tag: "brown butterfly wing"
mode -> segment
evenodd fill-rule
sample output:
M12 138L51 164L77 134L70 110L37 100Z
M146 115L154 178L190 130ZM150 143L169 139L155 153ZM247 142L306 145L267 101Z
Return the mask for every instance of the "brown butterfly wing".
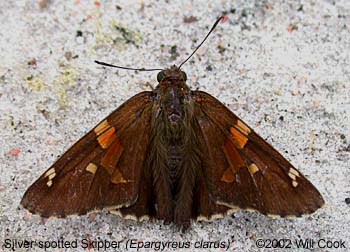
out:
M281 155L219 101L207 93L199 91L194 93L194 99L199 106L196 106L196 117L198 124L197 134L203 158L202 163L202 171L206 181L207 190L215 203L233 209L253 209L265 214L284 216L290 215L297 216L314 212L324 204L322 197L315 187Z
M24 194L21 204L31 212L45 217L56 216L62 217L74 214L81 214L106 207L114 208L126 207L135 203L139 197L140 183L143 173L142 169L145 158L151 130L149 126L152 106L149 102L151 92L142 92L129 99L77 142L44 173Z

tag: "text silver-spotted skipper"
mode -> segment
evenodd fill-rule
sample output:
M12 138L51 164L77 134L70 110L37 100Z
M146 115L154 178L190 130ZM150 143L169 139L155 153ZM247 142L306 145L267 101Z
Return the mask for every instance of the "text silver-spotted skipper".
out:
M142 92L129 99L77 142L44 173L25 193L21 203L29 211L44 217L56 216L63 217L74 214L84 214L88 212L107 208L123 217L141 220L151 218L163 220L167 223L173 222L184 229L190 227L192 220L209 220L226 215L239 209L251 209L267 215L298 216L314 212L324 204L322 197L314 186L280 154L218 100L203 91L192 91L186 84L186 75L180 68L195 52L224 17L220 17L202 42L196 49L179 67L175 66L160 71L157 77L159 84L153 91ZM138 69L116 66L100 62L96 62L102 65L137 70L151 71L159 69Z

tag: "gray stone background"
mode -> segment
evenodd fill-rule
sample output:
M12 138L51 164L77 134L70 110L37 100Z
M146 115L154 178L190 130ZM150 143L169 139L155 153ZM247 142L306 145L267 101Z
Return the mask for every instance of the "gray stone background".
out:
M349 252L350 196L350 156L350 1L338 1L225 1L85 1L81 0L59 1L9 1L1 0L0 5L0 147L0 251L11 251L4 246L5 239L53 241L61 237L66 240L83 239L102 239L126 242L129 238L144 241L231 241L230 251L270 251L257 248L257 239L310 239L343 240ZM189 86L209 92L223 102L293 163L320 191L326 202L326 206L310 216L296 219L273 219L259 214L242 211L210 223L197 223L185 234L178 232L174 226L167 226L159 222L136 222L119 218L106 212L65 219L42 219L20 208L19 203L26 188L55 161L57 157L102 119L132 95L147 89L146 82L156 85L156 72L144 73L103 68L92 62L96 59L126 66L164 68L183 61L205 35L217 17L225 12L230 20L218 26L214 33L193 58L182 68L187 72ZM15 251L44 251L37 248ZM193 247L182 251L196 251ZM217 252L223 249L210 249ZM297 250L293 242L293 251Z

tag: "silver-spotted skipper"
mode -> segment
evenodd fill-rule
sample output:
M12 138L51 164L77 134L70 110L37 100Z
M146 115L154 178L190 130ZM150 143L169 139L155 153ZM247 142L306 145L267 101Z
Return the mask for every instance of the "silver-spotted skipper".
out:
M81 215L91 211L107 208L123 217L141 220L151 218L163 220L167 223L173 222L184 229L190 227L192 220L209 220L226 215L239 209L252 209L266 215L295 216L312 213L324 204L322 197L314 186L280 154L218 100L203 91L192 91L186 84L186 74L180 68L195 52L224 17L220 17L202 42L196 49L179 67L173 66L159 72L157 78L159 85L152 91L142 92L129 99L77 142L46 171L24 194L21 204L31 212L46 217L54 216L63 217L75 214ZM153 71L159 69L138 69L116 66L100 62L96 62L102 65L137 70Z

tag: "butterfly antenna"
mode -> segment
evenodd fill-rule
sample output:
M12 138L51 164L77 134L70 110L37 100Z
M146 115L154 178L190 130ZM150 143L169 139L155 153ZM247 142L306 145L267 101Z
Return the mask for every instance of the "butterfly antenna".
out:
M116 68L128 70L141 71L161 71L164 69L156 68L152 69L140 68L134 68L128 67L118 66L103 62L97 61L95 60L94 62L100 65L103 65L104 66Z
M227 20L227 16L220 16L222 17L218 18L208 33L203 40L189 56L186 60L181 63L178 68L182 68L180 67L189 60L196 52L202 45L213 31L216 27L220 21L225 22Z

